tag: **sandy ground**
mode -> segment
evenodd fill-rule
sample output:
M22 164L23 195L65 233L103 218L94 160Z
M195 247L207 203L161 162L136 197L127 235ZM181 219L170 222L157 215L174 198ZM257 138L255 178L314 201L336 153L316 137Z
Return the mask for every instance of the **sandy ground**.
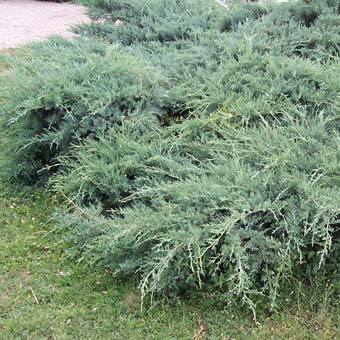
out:
M67 37L71 37L70 26L85 22L89 20L85 13L86 9L82 6L66 3L56 3L43 1L29 0L0 0L0 49L16 47L24 43L31 41L41 40L50 35L59 34Z

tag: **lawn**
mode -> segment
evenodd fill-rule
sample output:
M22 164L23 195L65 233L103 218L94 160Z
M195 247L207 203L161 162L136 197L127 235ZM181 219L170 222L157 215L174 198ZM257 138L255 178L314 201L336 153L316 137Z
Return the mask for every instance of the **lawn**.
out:
M340 337L338 309L327 300L327 292L322 292L321 296L314 294L311 299L303 294L295 293L290 297L291 307L270 316L261 316L256 324L252 319L251 315L228 305L215 307L209 300L198 301L174 302L170 305L165 302L161 303L150 310L141 311L139 293L134 287L134 283L116 280L99 268L84 266L66 258L65 244L60 242L58 235L53 233L53 207L60 204L56 199L39 190L26 189L15 194L3 186L1 191L0 214L0 339L146 339L266 339L336 339ZM200 336L201 326L206 330Z

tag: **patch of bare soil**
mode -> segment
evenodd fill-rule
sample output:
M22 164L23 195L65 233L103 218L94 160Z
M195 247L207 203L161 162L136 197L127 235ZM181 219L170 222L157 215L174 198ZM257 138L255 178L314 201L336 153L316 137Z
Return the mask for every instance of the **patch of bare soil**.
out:
M70 30L71 26L90 21L86 14L86 10L83 6L67 3L57 3L45 1L25 0L0 0L0 49L17 47L22 44L33 41L41 40L51 35L57 34L67 37L72 37Z

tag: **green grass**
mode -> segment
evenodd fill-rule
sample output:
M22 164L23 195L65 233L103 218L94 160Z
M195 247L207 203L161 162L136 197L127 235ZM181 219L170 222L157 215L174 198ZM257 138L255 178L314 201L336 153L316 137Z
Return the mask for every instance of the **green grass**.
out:
M292 310L265 317L260 317L256 325L249 314L228 305L215 307L209 300L180 302L169 305L164 304L142 312L140 308L140 297L133 283L113 279L111 275L93 267L85 267L66 258L63 244L59 242L58 235L50 232L53 228L53 207L59 204L55 199L40 191L30 189L18 194L9 193L9 189L3 188L0 203L0 339L190 339L199 331L198 320L202 320L206 330L203 339L335 339L340 337L338 326L340 319L338 311L327 302L322 306L319 301L310 300L300 294L291 295Z
M0 258L2 259L0 284L1 290L1 339L25 338L32 339L93 339L97 338L138 339L144 334L149 339L153 333L161 339L164 334L188 337L194 328L195 313L186 313L178 307L167 314L165 311L147 318L139 312L139 301L130 284L114 283L110 275L93 268L85 268L63 258L63 249L55 235L45 233L54 225L47 222L52 212L50 207L55 205L54 201L41 192L35 192L27 198L10 199L3 197L1 204L1 243Z

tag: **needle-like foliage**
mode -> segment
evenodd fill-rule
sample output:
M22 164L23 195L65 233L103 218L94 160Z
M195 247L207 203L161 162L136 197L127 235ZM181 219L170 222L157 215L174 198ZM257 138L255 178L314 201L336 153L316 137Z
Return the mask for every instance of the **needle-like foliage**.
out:
M69 42L56 39L34 48L32 59L16 67L7 91L7 102L2 111L11 134L8 159L18 167L14 174L31 180L48 179L52 189L64 194L71 206L71 212L59 214L59 227L72 242L75 253L88 261L98 262L116 272L138 275L143 296L186 294L198 289L233 296L255 309L257 299L265 297L273 307L284 285L293 277L305 282L312 279L322 269L329 279L336 274L336 262L339 257L340 176L339 107L340 76L339 35L340 9L338 1L328 0L304 2L248 4L234 3L230 10L208 0L147 0L143 1L87 0L92 7L93 23L77 29L88 38Z

